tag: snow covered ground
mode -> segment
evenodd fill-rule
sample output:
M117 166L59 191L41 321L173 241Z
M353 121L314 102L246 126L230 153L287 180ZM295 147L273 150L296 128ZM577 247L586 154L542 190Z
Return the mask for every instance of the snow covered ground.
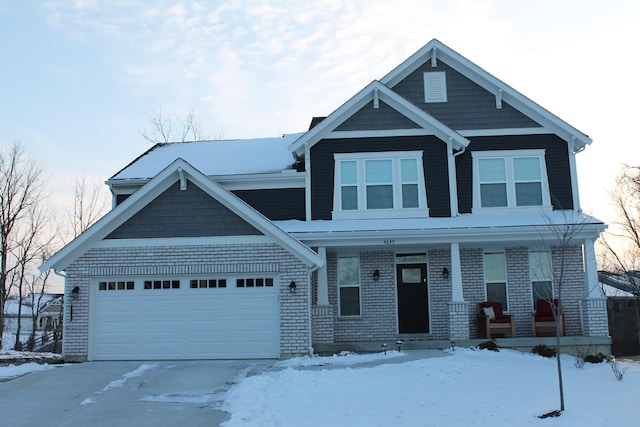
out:
M626 370L622 381L617 381L609 364L586 364L582 369L575 367L573 356L562 356L566 409L560 417L541 419L536 417L559 407L558 388L555 359L546 359L536 355L507 350L497 352L456 348L455 351L412 351L357 355L351 354L328 357L305 357L278 362L272 367L255 376L239 375L237 383L223 395L223 407L232 415L223 427L252 426L454 426L541 426L548 427L599 426L636 427L640 418L640 406L636 403L640 389L640 363L620 362L620 367ZM33 370L47 369L54 366L29 363L16 366L0 366L0 381L21 375ZM123 378L143 374L148 365L142 364ZM192 400L202 405L210 399L203 394L203 400Z
M616 380L608 363L587 364L581 369L574 367L574 357L562 355L566 410L560 417L541 419L536 417L560 407L555 359L546 359L536 355L504 350L497 353L485 350L457 349L446 356L401 362L404 358L394 351L384 355L354 355L326 358L301 358L279 363L282 370L271 370L238 383L227 393L225 409L233 415L223 427L252 426L470 426L591 426L637 426L640 422L640 407L637 402L640 385L640 365L620 362L627 370L621 382ZM372 364L370 358L386 359L386 363ZM363 360L371 363L362 366Z

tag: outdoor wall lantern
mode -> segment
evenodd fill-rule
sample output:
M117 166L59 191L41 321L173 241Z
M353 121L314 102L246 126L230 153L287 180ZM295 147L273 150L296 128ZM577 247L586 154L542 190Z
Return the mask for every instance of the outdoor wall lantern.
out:
M297 287L296 282L292 280L289 285L289 289L290 293L295 293Z
M443 279L448 279L449 277L449 271L445 266L442 271L442 275Z
M79 290L80 290L79 286L75 286L72 290L71 292L72 296L72 299L77 299L77 298L79 294Z
M378 269L376 269L375 271L374 269L373 275L373 279L374 281L378 281L380 277L380 273Z

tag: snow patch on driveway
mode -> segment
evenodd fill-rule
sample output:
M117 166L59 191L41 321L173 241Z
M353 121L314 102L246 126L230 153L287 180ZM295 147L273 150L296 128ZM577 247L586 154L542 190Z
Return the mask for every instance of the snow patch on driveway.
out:
M156 364L144 364L139 367L133 371L127 373L123 375L120 379L113 381L106 386L101 392L105 392L113 388L121 387L131 378L138 377L147 371L156 368L160 365Z
M185 403L204 404L209 403L214 400L222 400L216 393L206 394L189 394L174 393L170 394L149 396L144 396L137 400L143 402L174 403Z

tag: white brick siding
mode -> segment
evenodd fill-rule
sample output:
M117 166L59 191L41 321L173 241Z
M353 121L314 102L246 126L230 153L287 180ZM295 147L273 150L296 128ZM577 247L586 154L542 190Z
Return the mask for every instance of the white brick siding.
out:
M67 268L65 322L63 353L68 360L86 360L88 355L89 323L89 286L92 277L178 276L196 274L225 273L275 273L279 278L280 324L280 352L283 357L300 354L307 354L309 350L309 295L308 276L306 266L286 251L275 244L257 243L255 244L180 246L163 246L127 248L103 248L90 250ZM76 300L71 297L71 291L77 285L80 291ZM294 280L297 286L295 294L289 291L289 283Z

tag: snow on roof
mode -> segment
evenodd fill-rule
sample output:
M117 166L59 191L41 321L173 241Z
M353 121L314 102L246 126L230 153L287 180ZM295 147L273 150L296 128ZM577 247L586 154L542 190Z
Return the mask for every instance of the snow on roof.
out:
M295 159L287 147L304 133L286 134L281 137L249 139L221 140L159 144L149 150L113 176L110 180L119 180L152 178L168 165L177 159L182 158L206 175L230 175L279 172L291 166Z
M601 283L601 288L603 292L606 297L629 297L631 298L635 296L633 294L603 283Z

